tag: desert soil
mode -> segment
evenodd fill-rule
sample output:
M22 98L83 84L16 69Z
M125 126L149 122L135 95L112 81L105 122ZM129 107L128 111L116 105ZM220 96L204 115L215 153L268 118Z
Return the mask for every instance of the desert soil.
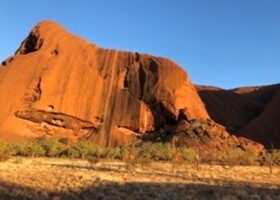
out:
M264 166L232 166L200 165L198 170L195 165L179 163L151 162L143 162L140 164L104 160L92 163L85 160L57 159L51 158L30 158L14 157L4 162L0 162L0 199L53 199L57 200L62 199L148 199L226 199L230 200L241 199L252 199L256 200L261 199L269 200L274 199L280 199L280 167L274 167L271 175L268 167Z

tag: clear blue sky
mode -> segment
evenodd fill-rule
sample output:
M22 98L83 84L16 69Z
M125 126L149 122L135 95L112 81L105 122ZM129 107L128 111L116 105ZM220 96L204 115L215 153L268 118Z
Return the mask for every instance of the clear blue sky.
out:
M246 85L260 85L280 82L280 0L44 0L1 0L0 23L1 27L0 38L0 61L13 53L32 27L39 21L48 18L56 21L72 32L92 42L104 47L143 52L170 58L185 69L194 83L212 85L229 88Z

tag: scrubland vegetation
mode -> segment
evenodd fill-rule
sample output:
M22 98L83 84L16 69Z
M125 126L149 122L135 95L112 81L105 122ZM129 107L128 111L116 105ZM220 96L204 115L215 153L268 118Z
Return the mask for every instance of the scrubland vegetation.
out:
M279 151L271 151L259 156L237 149L228 149L224 151L213 150L206 152L194 148L176 147L174 143L150 142L142 142L138 141L131 145L107 148L98 146L87 140L82 140L74 144L63 138L52 137L47 139L39 139L27 142L0 143L0 199L124 199L276 199L280 199L279 180L280 173L279 162L280 155Z
M12 156L39 157L51 157L74 158L89 159L87 160L109 159L133 162L142 161L142 162L149 161L169 161L191 163L197 163L229 165L280 165L280 151L272 150L265 152L261 155L256 155L251 152L246 152L240 149L229 148L222 151L211 149L202 151L198 149L185 147L184 146L178 147L173 144L175 143L151 142L145 142L137 141L131 145L112 147L101 147L88 140L81 140L78 142L73 144L66 138L50 137L52 138L38 139L27 142L15 142L9 143L0 141L0 161L4 161Z

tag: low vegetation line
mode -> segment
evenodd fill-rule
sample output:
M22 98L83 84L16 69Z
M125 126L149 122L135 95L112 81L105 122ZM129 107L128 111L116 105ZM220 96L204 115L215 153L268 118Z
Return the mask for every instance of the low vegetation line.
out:
M30 141L22 142L8 142L0 141L0 161L4 161L8 159L12 156L43 157L81 158L89 160L91 162L98 162L98 160L104 158L124 161L129 162L170 161L175 161L179 162L182 161L188 163L195 163L198 165L201 163L210 164L233 165L251 165L255 164L262 165L280 165L280 150L272 150L260 155L255 155L250 152L245 152L240 149L228 149L224 151L213 150L203 151L194 148L184 147L186 146L178 147L172 143L154 142L146 142L138 141L130 145L113 147L102 147L88 140L81 140L76 143L70 143L67 138L51 137L49 138L42 138Z

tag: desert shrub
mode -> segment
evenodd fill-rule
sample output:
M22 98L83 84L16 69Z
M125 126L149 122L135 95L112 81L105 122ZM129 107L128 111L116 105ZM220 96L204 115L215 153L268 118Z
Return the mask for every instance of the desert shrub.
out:
M80 158L97 157L102 158L106 157L107 149L103 147L101 147L88 140L82 140L77 143L66 149L63 153L66 157L76 158Z
M280 150L274 150L273 149L272 154L273 163L277 165L280 165Z
M31 145L26 143L26 142L17 142L9 144L11 145L11 155L16 156L27 156L28 154L28 145Z
M179 148L178 149L178 150L180 153L182 157L182 160L189 162L191 162L191 163L195 161L196 159L196 157L198 153L196 149L193 148L181 147Z
M66 145L60 142L58 138L52 137L54 138L42 139L38 139L27 142L20 142L8 143L0 142L0 152L4 152L10 154L8 155L17 156L36 156L34 157L45 156L50 157L59 156L59 153L64 149L65 149Z
M156 160L165 161L186 161L190 163L195 163L198 155L200 159L201 163L206 163L230 165L239 165L237 164L249 165L254 164L258 156L251 152L242 150L237 148L228 148L222 151L215 149L209 149L209 151L199 151L196 149L182 146L180 147L176 147L176 140L171 143L155 142L146 142L138 141L130 145L124 146L112 147L108 148L99 146L91 141L85 139L81 140L74 144L70 144L68 138L51 137L53 138L39 139L27 142L23 142L7 143L0 140L0 155L15 156L33 156L37 157L41 156L50 157L62 157L90 159L101 158L117 159L129 162L137 162L137 160L141 160L141 162ZM273 159L273 165L277 164L280 165L280 151L274 150L264 155L264 162L268 163L271 158ZM193 126L199 126L199 121L193 121Z
M137 147L138 156L143 158L157 160L161 160L165 161L172 160L173 157L176 152L176 148L170 143L166 143L158 142L155 143L149 142L145 143L144 142L141 146Z
M251 151L245 151L247 152L242 151L239 155L238 160L240 164L245 165L253 165L258 159L259 155L258 155Z
M196 153L195 149L184 147L177 148L173 143L166 143L158 142L154 143L150 142L146 142L144 143L138 143L132 147L131 145L129 146L120 147L121 151L121 159L127 159L148 160L152 160L169 161L173 160L176 155L180 154L180 158L182 155L182 159L187 160L191 160L195 159Z
M79 158L81 157L81 153L79 149L77 148L74 147L76 146L71 146L73 147L70 147L63 152L62 152L61 156L71 158Z
M61 139L56 137L52 137L50 138L41 138L27 142L20 142L10 143L10 154L14 156L31 156L40 157L44 156L49 157L55 157L60 156L60 154L66 147L67 149L67 145L66 145L59 140Z
M64 137L62 138L58 138L58 141L63 144L68 145L69 143L69 139Z
M23 142L19 142L9 143L1 141L0 142L0 153L5 154L12 156L18 156L16 155L25 156L29 155L28 148L30 145L29 143Z
M35 141L28 143L28 144L26 148L26 153L25 151L26 156L38 157L42 157L46 155L46 151L45 150L39 142Z
M11 152L11 148L10 145L5 142L1 141L0 142L0 162L4 162L8 160L10 156Z
M148 143L145 143L137 148L138 149L138 153L139 157L146 158L146 159L150 159L152 158L151 151L153 152L153 150L151 150L152 143L150 142L146 142Z
M95 156L101 158L106 158L107 153L108 149L109 148L99 146L93 143L91 144L94 145L96 149L96 151L94 155Z
M91 142L87 140L82 140L80 141L74 145L74 148L79 152L80 156L80 158L85 158L89 156L94 156L98 150L99 147L95 145Z
M111 147L113 148L108 148L107 152L106 157L112 159L120 159L122 158L122 154L121 149L120 147Z
M130 160L131 158L131 147L129 146L120 146L119 149L120 147L120 152L121 156L120 159L124 161Z
M280 165L280 150L269 150L265 152L263 156L263 160L264 164L268 165L269 164L276 165Z
M167 161L172 160L172 159L174 156L177 150L176 150L175 146L174 146L170 143L164 143L160 145L158 150L161 152L158 152L159 158L159 160L162 160Z
M159 156L158 156L157 152L159 147L160 144L161 146L161 143L154 144L150 142L146 142L148 143L145 143L139 147L138 153L139 157L146 158L146 159L150 159L155 158L153 159L157 160Z
M10 144L3 141L0 141L0 153L3 154L11 154L12 150L12 146Z
M66 148L66 145L62 143L61 142L60 138L56 137L50 137L52 138L43 139L39 139L35 141L34 141L33 145L35 145L42 146L40 147L44 150L45 154L44 156L49 157L56 157L60 155L62 151Z
M228 148L223 150L212 149L208 151L203 153L202 160L204 162L211 164L234 165L249 165L254 164L258 157L258 155L250 151L243 151L242 149L236 148Z
M83 140L80 141L74 145L73 145L70 147L65 151L62 153L64 154L68 157L73 158L84 158L89 155L93 154L93 150L92 150L90 145L87 141Z

